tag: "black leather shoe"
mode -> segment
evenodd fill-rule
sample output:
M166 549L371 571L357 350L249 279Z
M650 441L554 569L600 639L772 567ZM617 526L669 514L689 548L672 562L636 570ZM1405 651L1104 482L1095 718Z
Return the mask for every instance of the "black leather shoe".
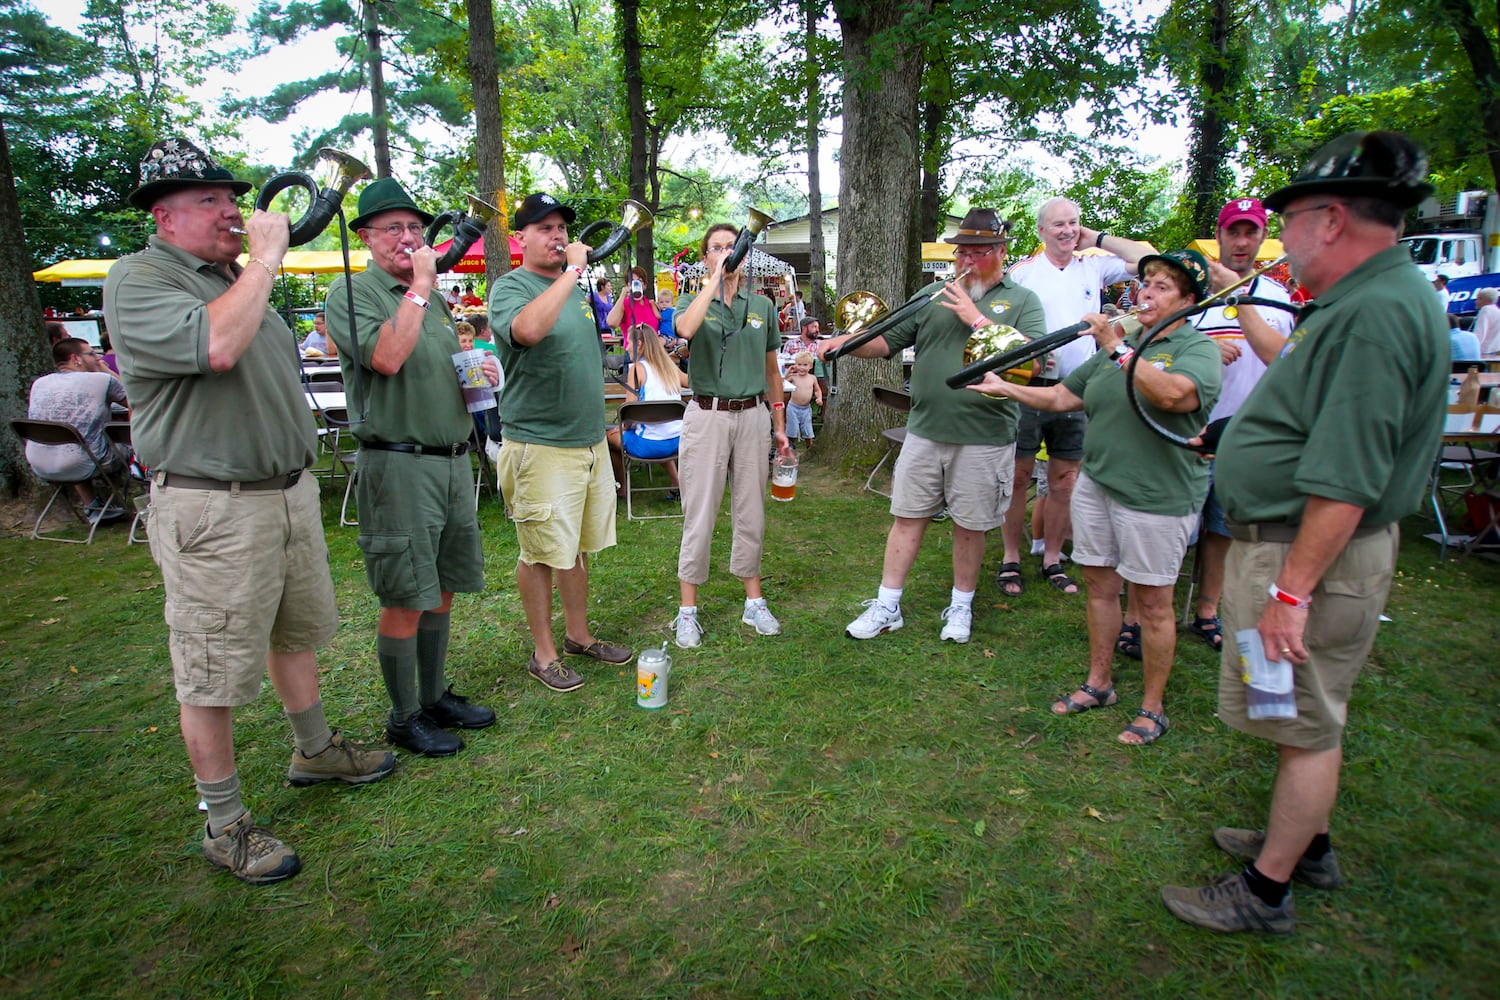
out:
M446 729L482 729L493 725L496 720L496 713L488 707L471 703L466 697L455 694L450 686L436 703L424 707L422 711L435 724Z
M427 757L444 757L456 754L465 745L462 739L440 728L422 710L407 719L398 723L393 717L389 717L386 734L388 741L393 745Z

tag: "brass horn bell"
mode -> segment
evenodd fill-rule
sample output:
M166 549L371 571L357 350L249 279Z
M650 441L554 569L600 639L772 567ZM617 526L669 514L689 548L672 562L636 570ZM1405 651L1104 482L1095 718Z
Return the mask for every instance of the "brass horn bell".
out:
M301 187L307 191L311 202L303 216L290 224L289 246L299 246L311 241L319 235L335 215L343 199L355 182L372 176L367 166L351 154L329 147L322 147L316 156L323 166L325 183L321 188L313 178L304 172L291 171L278 174L269 179L258 192L255 207L259 210L267 210L277 194L290 187Z
M599 220L588 225L577 237L580 242L589 243L594 236L607 229L611 231L601 245L589 252L586 259L589 264L595 264L613 255L625 242L628 237L652 226L654 222L654 216L646 206L635 200L627 199L622 205L620 222L616 224L606 220Z
M1013 326L994 324L982 327L973 333L965 346L962 364L966 367L978 361L1024 346L1030 341ZM1039 370L1040 361L1034 357L1000 373L1003 379L1014 384L1026 384Z
M865 290L855 290L841 296L835 305L834 320L836 328L843 333L856 333L877 321L889 312L888 306L876 293Z

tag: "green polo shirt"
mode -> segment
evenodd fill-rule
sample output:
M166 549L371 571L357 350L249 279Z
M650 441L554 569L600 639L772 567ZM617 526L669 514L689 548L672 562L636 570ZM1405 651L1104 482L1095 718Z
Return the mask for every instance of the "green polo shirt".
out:
M488 297L491 329L498 358L505 373L505 389L501 396L500 412L506 439L572 449L592 447L605 437L605 411L601 347L592 309L582 288L572 289L551 330L538 342L529 346L518 345L511 337L511 325L520 311L554 284L556 279L517 267L493 284Z
M964 352L971 335L970 327L939 301L930 302L883 335L895 358L908 346L915 346L915 359L911 375L912 408L907 425L911 432L932 441L954 444L1004 445L1015 441L1019 410L1013 401L988 397L969 390L948 388L945 379L965 366ZM1031 340L1047 334L1044 309L1036 295L1006 278L983 294L976 302L981 314L998 324L1012 326ZM937 283L921 290L908 301L931 298L941 285Z
M1289 341L1226 429L1215 463L1216 492L1230 517L1242 523L1270 522L1299 523L1309 495L1364 507L1362 527L1377 527L1397 520L1418 508L1443 430L1449 374L1448 324L1439 299L1401 246L1383 250L1348 273L1303 311Z
M224 267L204 260L153 235L147 249L117 260L105 281L103 300L122 379L132 405L132 441L142 461L154 470L225 481L266 479L311 465L316 455L316 426L300 384L300 367L295 336L275 312L265 308L255 337L232 369L218 374L209 368L209 324L207 304L226 293L242 271L236 263Z
M1200 511L1208 489L1209 465L1194 452L1172 445L1145 425L1131 408L1125 389L1125 372L1104 351L1098 351L1063 380L1062 385L1082 399L1088 418L1082 469L1102 490L1131 510L1178 517ZM1222 380L1222 358L1214 342L1186 321L1170 332L1152 339L1137 363L1189 378L1196 386L1199 408L1187 413L1172 413L1155 408L1136 392L1145 412L1162 427L1187 438L1198 435L1218 398ZM1130 341L1134 344L1144 337L1144 331Z
M439 295L431 297L414 350L394 375L380 374L371 365L382 327L394 318L408 286L404 281L382 270L372 259L367 269L352 276L354 320L359 339L359 356L354 353L344 276L340 276L331 284L325 305L327 329L338 348L350 418L364 421L353 426L354 435L362 441L402 442L437 446L467 441L475 427L465 407L451 356L460 350L455 328L447 307ZM355 396L354 365L359 364L359 393Z
M695 396L742 398L767 393L766 354L780 351L780 336L775 307L767 297L749 292L741 284L728 304L716 295L691 341L688 369L690 385ZM678 300L676 316L682 316L697 296L685 295Z

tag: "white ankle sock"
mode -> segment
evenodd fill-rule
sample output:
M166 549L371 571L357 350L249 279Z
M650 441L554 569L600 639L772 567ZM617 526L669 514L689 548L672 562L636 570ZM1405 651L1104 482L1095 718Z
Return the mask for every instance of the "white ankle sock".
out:
M882 585L878 589L877 599L881 606L889 611L896 612L900 610L900 602L903 592L901 588L892 589Z

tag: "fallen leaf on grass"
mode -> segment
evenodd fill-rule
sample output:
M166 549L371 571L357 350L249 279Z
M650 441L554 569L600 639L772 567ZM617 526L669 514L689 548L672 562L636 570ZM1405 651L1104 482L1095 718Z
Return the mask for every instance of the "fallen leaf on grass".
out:
M985 649L983 652L983 656L986 658L995 658L996 654L992 649Z
M1016 734L1016 729L1012 726L1007 726L1004 730L1008 736L1014 737Z
M577 939L571 934L565 938L560 950L561 954L569 961L576 961L580 955L583 947L583 942Z
M973 827L973 832L976 837L982 837L986 828L986 822L982 819L976 822Z
M556 909L559 905L559 899L556 893L549 893L549 894L544 902L544 910L551 910Z
M1023 788L1016 788L1012 789L1009 789L1007 793L1012 796L1023 796L1028 794L1028 790Z
M1104 822L1104 817L1102 813L1094 807L1088 806L1085 810L1085 814L1089 817Z
M51 600L52 603L65 602L70 599L66 596L61 595L53 598Z
M45 619L39 622L42 625L50 625L58 623L62 619L56 618L52 618L48 619Z
M718 759L720 755L717 751L710 751L708 755L709 757L714 759Z
M1016 745L1016 749L1024 749L1040 738L1040 733L1032 733L1024 740Z
M70 665L69 667L69 671L74 674L78 673L76 666Z
M527 833L528 829L524 827L518 827L509 834L513 837L521 836Z

